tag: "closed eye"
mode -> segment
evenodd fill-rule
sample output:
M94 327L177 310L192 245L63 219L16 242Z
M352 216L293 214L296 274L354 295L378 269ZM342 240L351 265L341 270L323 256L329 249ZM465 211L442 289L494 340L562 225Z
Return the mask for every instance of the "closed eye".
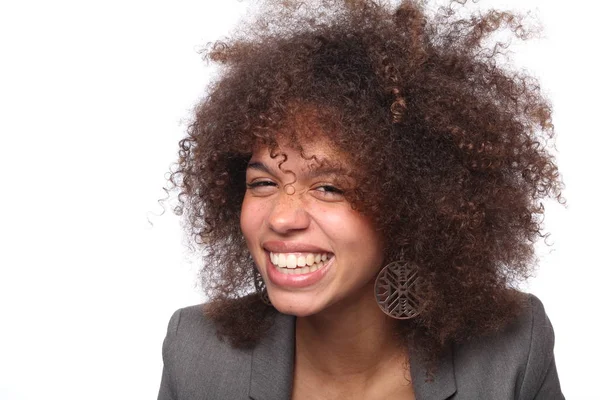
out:
M274 182L270 181L255 181L253 182L247 183L246 185L248 189L252 189L260 187L275 186L277 185Z
M317 186L313 190L314 196L319 199L324 201L331 202L335 202L344 201L345 199L344 195L344 191L335 186L325 184Z
M260 180L255 180L246 184L247 190L250 193L255 196L261 197L264 196L269 196L277 191L277 185L274 181L266 179L258 179Z
M318 187L315 190L324 192L329 193L343 194L345 192L344 191L334 186L330 185L322 185Z

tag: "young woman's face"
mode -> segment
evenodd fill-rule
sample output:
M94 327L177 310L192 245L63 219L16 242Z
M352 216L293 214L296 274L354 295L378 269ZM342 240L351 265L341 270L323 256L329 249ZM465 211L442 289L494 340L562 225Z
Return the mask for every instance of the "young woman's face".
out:
M331 166L345 166L341 156L323 141L316 141L304 146L304 158L298 151L286 146L280 146L275 153L285 154L287 159L280 155L273 158L267 148L256 149L250 161L246 173L247 188L241 211L241 228L254 261L265 282L271 302L281 312L298 316L313 315L339 302L361 297L367 291L374 291L371 282L381 267L383 260L383 242L368 218L353 209L343 196L344 184L340 184L340 170Z

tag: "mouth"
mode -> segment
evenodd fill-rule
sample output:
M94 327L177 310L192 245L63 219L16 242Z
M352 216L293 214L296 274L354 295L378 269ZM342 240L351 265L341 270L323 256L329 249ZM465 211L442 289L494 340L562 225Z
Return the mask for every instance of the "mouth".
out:
M333 253L281 253L269 252L270 261L277 271L283 274L290 275L297 275L308 274L319 270L333 257Z

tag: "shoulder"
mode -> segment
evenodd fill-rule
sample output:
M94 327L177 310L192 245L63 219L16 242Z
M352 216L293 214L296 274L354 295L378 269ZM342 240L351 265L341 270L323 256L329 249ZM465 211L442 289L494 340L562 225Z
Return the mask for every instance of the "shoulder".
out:
M240 348L231 345L229 341L220 339L216 324L207 315L210 304L183 308L175 312L170 320L163 346L163 374L158 399L163 400L197 400L232 399L254 397L282 398L289 397L293 367L295 318L270 310L269 315L273 317L270 326L252 348ZM231 312L240 311L234 307Z
M173 313L168 324L166 339L172 339L167 341L167 344L182 345L189 341L194 342L195 346L205 342L210 341L217 336L217 332L215 324L205 314L206 304L200 304L179 309Z
M518 318L499 332L456 346L454 350L454 358L455 376L458 392L477 393L488 393L489 398L540 399L563 399L560 389L553 353L554 343L554 332L541 301L533 295L528 295L523 310Z
M203 304L179 309L173 314L169 322L165 339L163 345L163 355L164 369L162 386L168 386L170 392L174 393L172 398L182 399L193 398L210 399L213 393L221 393L228 398L237 398L247 394L247 387L242 387L232 384L231 376L236 376L238 382L243 382L250 377L251 350L233 348L225 341L219 339L215 324L205 314Z

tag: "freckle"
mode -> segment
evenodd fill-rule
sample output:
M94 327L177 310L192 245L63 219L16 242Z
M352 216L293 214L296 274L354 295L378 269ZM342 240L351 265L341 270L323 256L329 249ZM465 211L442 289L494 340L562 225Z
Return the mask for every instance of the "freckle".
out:
M289 186L286 186L285 190L286 194L291 195L293 195L295 192L295 188L291 185L287 185Z

